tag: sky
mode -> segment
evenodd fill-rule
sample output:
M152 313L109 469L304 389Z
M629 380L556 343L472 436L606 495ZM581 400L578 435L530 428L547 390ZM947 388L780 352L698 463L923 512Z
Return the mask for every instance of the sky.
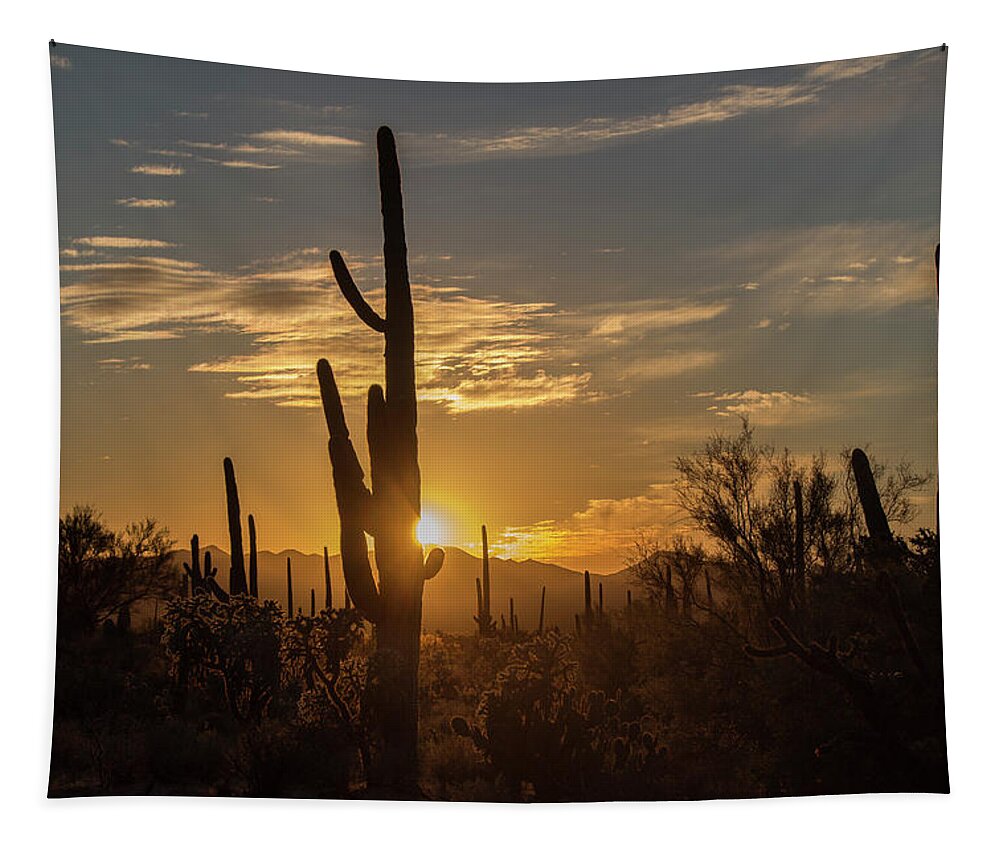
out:
M352 314L332 279L327 252L339 249L372 305L382 304L381 234L374 143L378 125L393 127L400 156L415 314L425 542L475 548L481 522L488 525L496 554L608 571L620 569L638 532L661 539L687 526L673 493L676 456L695 451L712 432L733 433L747 415L762 440L800 456L869 444L880 460L936 470L936 304L933 254L938 234L946 53L939 48L839 62L692 76L536 84L426 83L325 76L155 57L59 44L51 50L58 192L62 345L61 509L91 503L112 526L153 515L181 542L195 533L228 549L222 458L233 457L244 510L255 513L261 549L337 550L338 525L314 364L322 356L332 363L364 465L364 393L383 377L380 338ZM916 525L933 525L933 484L918 502Z

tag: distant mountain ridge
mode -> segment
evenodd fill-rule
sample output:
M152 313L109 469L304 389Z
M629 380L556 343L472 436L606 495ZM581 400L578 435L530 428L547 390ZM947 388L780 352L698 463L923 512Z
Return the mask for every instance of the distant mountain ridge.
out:
M574 616L584 610L584 573L553 564L530 559L521 561L490 557L492 615L499 625L501 615L509 618L509 600L513 597L516 616L523 632L537 629L542 585L546 586L545 623L570 631L574 626ZM426 632L472 633L475 629L476 596L475 579L481 576L482 558L457 547L445 547L446 557L441 573L425 584L423 602L423 627ZM286 560L291 557L293 582L293 608L307 614L310 609L310 591L315 589L317 610L324 606L325 588L322 555L289 550L274 552L264 550L258 553L258 573L261 598L274 600L286 609ZM597 608L602 585L605 609L610 611L625 608L628 589L636 589L630 568L612 574L592 576L593 606ZM345 588L340 555L329 556L333 607L343 607ZM213 565L218 568L220 585L227 589L230 557L223 549L213 545L202 549L211 553ZM190 560L190 551L185 549L173 553L176 565Z

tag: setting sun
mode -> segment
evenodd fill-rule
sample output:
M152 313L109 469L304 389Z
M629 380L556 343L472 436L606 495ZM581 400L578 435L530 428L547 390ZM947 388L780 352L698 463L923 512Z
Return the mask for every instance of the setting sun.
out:
M434 510L423 509L421 520L417 523L416 534L418 541L425 545L443 544L447 542L448 536L448 530L447 525L442 516Z

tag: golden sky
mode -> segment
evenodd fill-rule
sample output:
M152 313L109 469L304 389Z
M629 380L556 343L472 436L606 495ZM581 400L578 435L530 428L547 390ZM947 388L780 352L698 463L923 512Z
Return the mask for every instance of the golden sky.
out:
M149 514L166 524L179 542L193 534L227 547L222 457L234 458L244 510L256 514L262 549L336 550L337 523L314 365L329 357L341 385L357 447L364 449L364 390L381 377L381 339L356 319L333 283L326 253L339 248L372 304L379 305L382 279L373 133L384 122L396 131L402 166L417 329L420 433L427 535L436 543L475 547L480 523L489 524L498 554L608 570L620 568L638 529L660 537L685 526L672 498L673 459L749 415L763 439L802 455L869 443L882 459L936 468L936 331L933 250L937 241L945 54L935 50L816 65L684 77L529 85L407 83L269 71L61 46L53 64L60 225L63 370L62 507L91 502L115 525ZM917 522L933 522L932 490L925 499Z

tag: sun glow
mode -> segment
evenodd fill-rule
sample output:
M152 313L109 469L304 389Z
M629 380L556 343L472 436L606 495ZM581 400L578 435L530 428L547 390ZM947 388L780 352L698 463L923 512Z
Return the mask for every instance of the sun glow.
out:
M424 545L437 545L447 543L449 536L448 527L443 517L437 512L424 508L416 529L416 536L419 542Z

